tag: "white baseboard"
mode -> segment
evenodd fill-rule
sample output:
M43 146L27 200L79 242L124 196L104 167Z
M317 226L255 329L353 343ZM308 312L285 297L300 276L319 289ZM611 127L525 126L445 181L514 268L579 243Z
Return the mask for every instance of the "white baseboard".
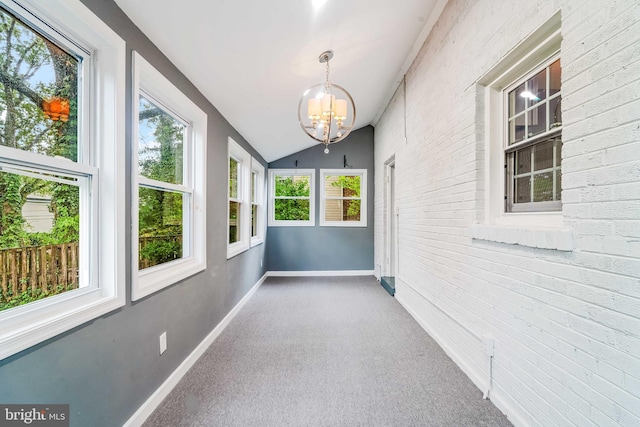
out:
M270 277L298 277L319 276L323 277L334 276L374 276L374 270L336 270L332 271L270 271L266 274Z
M445 352L465 373L480 390L484 389L485 383L483 375L466 362L456 350L450 346L448 341L444 340L422 317L411 305L409 301L405 298L407 291L413 294L413 298L421 298L431 305L431 302L422 295L412 286L396 277L396 299L428 334L432 337ZM470 333L469 334L479 341L481 339Z
M405 295L408 291L416 297L426 299L411 285L396 278L396 299L418 323L436 342L454 362L470 379L480 390L484 390L485 381L481 372L478 372L465 362L463 358L438 334L429 325L411 306ZM520 426L529 425L516 409L501 397L498 391L492 390L489 398L496 407L507 416L508 419L516 426Z
M268 276L266 272L251 289L225 317L188 356L165 381L140 407L124 424L123 427L137 427L142 425L146 420L161 403L165 397L169 394L182 378L215 340L253 295Z

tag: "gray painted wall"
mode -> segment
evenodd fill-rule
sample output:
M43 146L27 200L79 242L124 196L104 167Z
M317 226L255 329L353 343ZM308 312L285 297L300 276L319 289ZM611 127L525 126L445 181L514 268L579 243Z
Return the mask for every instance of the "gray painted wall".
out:
M227 261L226 256L226 228L227 138L231 136L255 157L266 163L198 91L133 24L112 0L81 0L127 42L127 146L131 147L131 51L135 49L208 114L207 253L207 270L135 303L130 302L130 273L127 274L127 306L15 355L0 362L0 403L70 403L71 426L121 426L257 282L267 269L260 268L260 259L264 258L265 244L260 245ZM168 350L159 357L159 335L167 330ZM127 189L130 189L130 173L127 172ZM130 207L130 190L125 196ZM131 165L128 159L127 171Z
M316 169L316 227L268 227L267 236L267 268L271 271L316 271L339 270L374 270L374 203L374 149L373 145L374 129L370 125L354 132L339 143L330 146L330 153L325 154L323 145L317 144L310 148L270 163L269 169L288 169L297 167L301 169ZM320 169L343 169L345 154L348 164L354 169L367 169L367 227L319 227L319 219Z

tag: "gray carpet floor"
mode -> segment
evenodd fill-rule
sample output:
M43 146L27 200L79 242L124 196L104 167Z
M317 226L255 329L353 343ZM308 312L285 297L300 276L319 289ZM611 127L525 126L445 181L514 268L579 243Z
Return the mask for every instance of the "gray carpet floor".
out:
M144 426L472 426L511 426L510 421L488 400L483 400L481 392L403 308L373 277L323 277L319 278L270 278L266 281L147 421Z

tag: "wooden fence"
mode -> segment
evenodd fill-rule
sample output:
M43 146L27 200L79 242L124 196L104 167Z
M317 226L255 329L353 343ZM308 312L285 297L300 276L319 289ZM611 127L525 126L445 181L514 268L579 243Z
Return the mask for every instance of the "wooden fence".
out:
M14 297L30 289L32 291L40 290L46 293L53 294L66 290L78 288L78 242L57 245L35 246L0 250L0 283L3 299L7 299L9 293Z

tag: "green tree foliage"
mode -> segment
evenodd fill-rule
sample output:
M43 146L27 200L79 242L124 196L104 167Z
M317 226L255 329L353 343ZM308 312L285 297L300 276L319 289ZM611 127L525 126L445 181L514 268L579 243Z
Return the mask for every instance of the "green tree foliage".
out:
M139 254L141 269L182 257L183 199L183 194L144 187L139 187L139 234L141 245ZM152 130L152 143L140 143L139 160L139 175L155 180L173 184L183 184L183 144L184 126L146 100L141 99L140 112L141 142L145 140L142 128Z
M77 125L78 121L77 112L78 61L74 58L23 24L7 11L0 9L0 145L53 157L63 157L76 162L78 156ZM0 172L0 250L37 245L77 242L79 238L79 187L52 181L46 173L39 177L10 167L15 166L10 159L0 159L5 167ZM0 289L0 310L27 303L68 289L68 286L52 286L33 290L27 287L24 277L17 289ZM51 200L49 209L53 217L52 230L48 232L33 233L23 215L23 207L31 195ZM69 115L59 120L54 120L45 113L51 99L65 99L69 106ZM33 165L33 172L37 173L37 166Z
M339 176L337 180L331 183L331 185L342 189L342 197L360 197L361 176ZM360 214L361 208L359 200L352 200L345 203L346 211L342 213L348 218L360 219Z
M45 292L40 289L32 290L21 292L14 296L11 292L3 293L2 289L0 289L0 311L43 299L49 296L61 293L67 290L63 285L56 285L51 292Z
M276 176L275 187L275 192L276 198L274 202L275 219L286 221L309 220L310 216L310 203L308 199L300 199L296 197L309 197L310 193L309 183L309 178L305 176Z
M177 259L181 257L182 250L182 246L180 241L170 239L165 236L165 238L152 241L145 245L140 251L139 255L141 260L145 260L148 262L148 266L156 265Z
M238 226L239 216L239 202L230 200L229 203L229 230L228 243L234 243L240 241L240 230ZM235 200L238 196L238 172L239 162L233 158L229 158L229 197Z
M6 146L53 156L61 156L73 160L77 159L77 61L72 57L22 24L7 12L0 10L0 106L2 125L0 132L0 144ZM22 175L0 172L0 248L20 247L32 243L33 239L64 243L78 240L78 192L74 195L67 190L69 186ZM31 193L52 196L51 210L54 217L54 227L57 231L48 236L36 236L28 231L22 213L22 207ZM42 110L42 101L55 96L62 96L70 102L70 113L68 121L54 121L46 117ZM38 76L44 74L54 77L47 84Z
M23 178L21 176L5 173L0 173L0 201L2 208L0 211L0 249L22 246L29 237L24 229L24 220L21 213L15 214L20 211L24 203L21 192Z

